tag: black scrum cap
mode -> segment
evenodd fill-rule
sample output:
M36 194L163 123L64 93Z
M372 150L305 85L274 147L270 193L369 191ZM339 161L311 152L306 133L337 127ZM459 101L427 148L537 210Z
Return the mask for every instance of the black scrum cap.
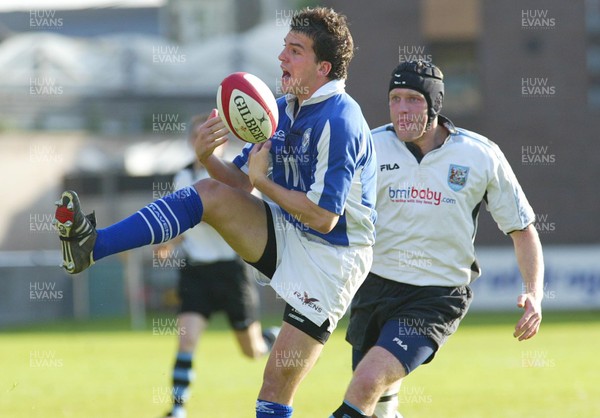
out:
M428 107L428 123L439 114L442 107L444 92L443 74L439 68L429 62L420 60L404 62L397 66L392 73L392 77L390 81L388 92L396 88L406 88L415 90L424 95L427 101Z

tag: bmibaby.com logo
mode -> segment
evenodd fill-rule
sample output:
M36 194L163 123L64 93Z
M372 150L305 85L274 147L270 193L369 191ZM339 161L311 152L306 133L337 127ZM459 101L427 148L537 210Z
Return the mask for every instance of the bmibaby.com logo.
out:
M426 204L438 206L442 203L456 204L456 199L446 198L442 197L442 192L431 190L429 187L425 188L421 188L413 186L409 186L404 188L395 189L391 187L388 188L388 196L392 202L411 203Z

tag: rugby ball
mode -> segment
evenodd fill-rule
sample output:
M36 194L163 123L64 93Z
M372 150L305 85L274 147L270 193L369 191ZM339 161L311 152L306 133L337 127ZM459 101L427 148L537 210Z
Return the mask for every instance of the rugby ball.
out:
M269 139L275 132L278 121L278 110L275 98L268 86L256 76L245 72L236 72L226 77L219 86L217 94L217 107L221 118L229 131L241 140L252 143L260 143Z

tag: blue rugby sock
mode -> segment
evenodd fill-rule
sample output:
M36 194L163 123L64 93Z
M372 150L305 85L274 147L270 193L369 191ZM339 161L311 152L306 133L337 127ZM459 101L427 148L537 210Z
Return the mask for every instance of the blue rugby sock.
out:
M129 217L115 224L103 229L99 229L93 252L93 260L98 260L107 256L142 246L166 242L202 221L203 206L199 195L193 187L189 186L164 197L148 205Z
M256 402L256 418L274 418L279 417L288 418L292 417L293 410L292 406L275 403L258 399Z

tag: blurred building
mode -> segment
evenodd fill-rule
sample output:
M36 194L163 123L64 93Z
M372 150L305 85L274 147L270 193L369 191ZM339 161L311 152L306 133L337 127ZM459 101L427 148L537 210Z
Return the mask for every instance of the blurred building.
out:
M83 1L79 4L73 3L64 3L60 1L49 1L45 2L5 0L0 5L0 40L20 34L32 32L36 33L43 32L58 33L65 36L74 37L92 37L115 33L125 33L143 35L160 36L162 29L160 22L161 7L165 0L121 0L118 7L106 1L94 0Z
M287 0L143 0L144 7L131 7L140 0L121 0L125 7L6 11L7 0L0 3L0 138L4 152L0 156L0 175L9 182L0 220L0 296L0 324L122 313L126 310L125 292L155 308L162 289L172 285L173 268L148 264L157 260L150 249L134 251L127 257L111 257L74 280L56 267L59 261L57 239L51 225L53 202L65 186L80 191L87 211L98 210L100 226L112 224L171 188L171 174L188 156L181 146L190 116L214 108L217 84L227 73L246 70L262 78L276 93L280 74L277 57L296 5L315 2ZM460 126L482 133L500 145L514 169L538 216L536 227L547 250L547 276L558 308L597 307L600 293L600 271L592 253L599 247L600 227L597 221L600 199L596 182L600 171L600 0L524 0L518 3L483 0L379 0L372 6L358 0L328 0L321 2L347 15L357 48L346 89L358 100L372 128L388 122L387 94L390 72L399 62L415 59L433 60L446 74L446 94L443 113ZM485 277L478 281L478 302L490 308L496 298L504 310L521 284L508 238L501 235L488 214L481 214L477 244L505 246L504 250L481 248ZM128 286L133 276L143 276L146 294L140 295ZM271 296L264 299L272 305L279 302ZM53 299L42 299L45 290Z
M347 15L358 51L349 71L348 89L361 105L370 125L374 127L389 121L386 94L391 71L400 61L418 58L434 61L444 71L446 79L446 96L442 112L459 126L479 132L500 145L516 173L538 217L536 225L544 243L599 243L600 224L597 220L600 201L596 180L600 175L600 3L595 0L565 2L561 0L526 0L519 2L501 2L490 0L380 0L376 7L366 7L358 0L328 0L327 4ZM486 244L507 243L488 216L481 216L477 241Z
M256 74L275 89L279 70L277 57L286 28L271 18L273 0L227 1L146 0L143 7L135 7L126 2L124 7L105 7L90 9L34 9L4 12L0 9L0 86L0 129L80 130L108 135L151 133L157 114L177 114L182 123L192 115L210 109L214 104L217 86L226 74L242 70Z
M77 189L88 206L101 212L100 225L114 223L161 193L172 191L172 173L189 163L193 155L185 145L190 116L206 113L215 106L216 89L222 78L233 71L247 71L259 76L275 90L280 73L277 58L287 28L275 22L272 0L242 1L188 1L138 0L120 2L124 7L107 6L73 10L58 7L56 2L13 2L14 10L5 3L0 4L0 129L4 152L0 157L0 175L9 180L19 173L19 182L11 181L7 193L20 196L3 206L0 222L0 271L4 298L0 298L0 324L30 322L39 319L123 314L126 310L125 295L140 292L126 289L132 279L131 264L118 256L108 260L89 275L73 280L58 268L59 258L55 232L52 227L52 203L64 187ZM144 300L151 309L161 306L163 289L172 288L175 269L166 265L154 269L153 253L149 249L133 268L143 270L145 295L137 294L137 301Z
M200 2L196 0L168 0L164 8L163 15L167 38L182 44L207 40L208 39L233 33L242 33L268 19L270 11L278 7L283 7L290 4L290 1L274 0L204 0Z

